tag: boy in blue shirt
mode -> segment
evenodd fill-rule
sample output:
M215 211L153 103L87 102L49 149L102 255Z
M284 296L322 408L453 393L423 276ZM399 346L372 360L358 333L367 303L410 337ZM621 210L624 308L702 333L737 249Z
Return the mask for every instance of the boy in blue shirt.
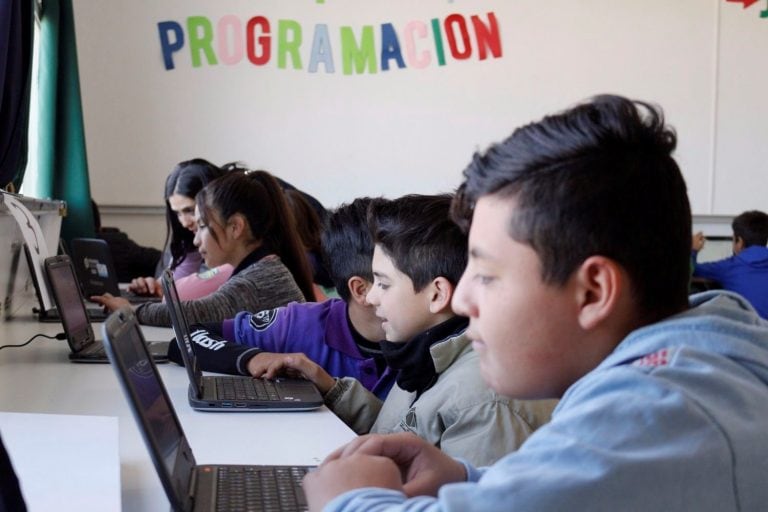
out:
M469 331L484 379L496 392L515 397L562 397L549 423L535 432L520 448L486 469L446 456L427 443L410 435L364 436L333 453L303 481L311 510L515 511L616 510L715 511L762 510L768 502L768 326L740 296L711 292L688 299L691 217L684 179L671 154L677 139L655 107L614 96L604 96L519 129L470 163L454 204L454 218L469 230L469 262L454 295L454 309L470 317Z
M705 263L697 263L696 259L705 242L703 234L699 232L694 235L692 247L693 266L693 276L716 280L725 289L738 293L748 300L764 319L768 319L768 246L768 214L760 211L748 211L739 215L732 220L733 238L733 256L717 261Z
M284 367L300 372L323 392L326 405L358 433L405 432L419 436L446 453L480 464L488 464L516 448L537 428L548 421L554 404L552 400L511 400L492 391L482 380L478 366L478 359L465 332L469 320L454 313L451 304L454 288L466 264L466 236L449 217L451 195L430 196L409 195L369 209L371 233L375 242L372 264L374 283L366 298L375 308L386 335L382 348L387 365L397 371L396 383L384 401L365 390L355 378L334 379L319 365L302 354L286 355L252 373L256 376L275 377Z
M383 199L360 198L335 210L327 220L322 239L323 250L328 267L341 298L328 300L320 303L292 303L287 306L255 313L241 312L234 319L226 320L221 324L192 326L193 349L203 370L224 373L249 375L251 366L267 364L282 352L303 352L335 376L351 376L360 380L366 388L382 398L386 396L394 381L394 374L386 369L379 343L384 337L381 322L376 316L374 308L364 299L372 285L371 261L373 248L367 222L368 207L387 201ZM177 345L172 343L168 352L171 359L181 364Z

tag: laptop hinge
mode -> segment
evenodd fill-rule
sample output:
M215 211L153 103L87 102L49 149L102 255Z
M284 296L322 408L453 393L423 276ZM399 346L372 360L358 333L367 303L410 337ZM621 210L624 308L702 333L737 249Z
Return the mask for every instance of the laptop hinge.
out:
M187 494L188 495L184 496L185 503L182 503L185 511L195 510L195 492L197 489L197 468L193 466L191 473L189 477L189 486L187 489Z
M196 489L197 471L195 467L191 472L190 480L188 490L188 498L193 499L195 492Z
M195 387L196 389L197 399L199 400L203 400L205 395L205 386L203 377L201 376L199 379L199 381Z

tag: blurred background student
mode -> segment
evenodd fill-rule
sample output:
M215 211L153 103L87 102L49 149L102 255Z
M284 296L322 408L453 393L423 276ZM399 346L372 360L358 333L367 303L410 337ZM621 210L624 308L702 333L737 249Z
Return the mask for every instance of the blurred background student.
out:
M696 262L698 253L705 245L705 236L700 232L693 235L692 244L693 277L715 280L724 289L738 293L748 300L762 318L768 318L768 246L768 214L761 211L754 210L742 213L732 220L733 240L733 255L718 261L703 263Z
M141 295L162 295L161 286L154 276L167 267L172 269L179 288L180 295L187 296L184 285L179 282L181 278L207 270L202 258L194 244L195 221L194 216L196 196L207 184L225 173L223 169L202 158L195 158L178 163L166 179L164 194L166 211L167 236L162 259L158 268L131 281L128 290ZM209 274L210 291L200 290L195 296L203 296L216 288L231 275L232 268L225 268L218 271L219 278L214 282L213 275Z

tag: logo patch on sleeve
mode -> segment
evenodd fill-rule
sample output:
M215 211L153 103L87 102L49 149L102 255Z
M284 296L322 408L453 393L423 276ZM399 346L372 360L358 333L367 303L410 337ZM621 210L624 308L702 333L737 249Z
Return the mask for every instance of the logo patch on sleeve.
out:
M643 367L655 367L668 365L670 357L670 349L662 349L654 353L649 354L632 362L632 366Z
M276 308L271 310L265 310L251 315L249 322L251 328L257 331L262 331L267 329L274 321L278 312L279 308Z
M418 428L418 422L415 407L411 407L407 412L405 416L401 419L398 426L403 431L407 432L416 433Z
M225 346L226 342L223 340L216 339L209 336L207 331L203 329L198 329L190 334L193 341L200 346L209 350L216 351L220 349Z

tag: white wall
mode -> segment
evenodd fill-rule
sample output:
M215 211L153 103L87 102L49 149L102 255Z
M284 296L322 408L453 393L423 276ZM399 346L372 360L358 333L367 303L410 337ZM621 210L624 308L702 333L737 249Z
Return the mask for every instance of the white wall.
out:
M722 5L718 57L716 120L716 139L714 165L712 213L738 213L751 209L768 210L768 145L764 140L768 125L768 74L766 70L766 50L768 46L768 8L764 1L745 10L736 4Z
M161 205L163 179L177 161L201 155L217 163L236 160L273 172L332 206L361 195L448 191L460 182L460 173L474 152L508 135L513 128L597 93L617 93L661 104L679 134L678 160L687 179L694 213L731 215L750 208L766 209L768 145L761 142L768 113L762 97L768 86L764 55L768 36L768 19L759 18L760 4L744 10L741 4L719 0L645 0L639 3L610 0L421 0L417 2L401 0L229 0L225 1L175 0L136 3L113 0L74 0L82 94L92 191L99 205ZM403 45L404 27L411 21L442 20L451 13L486 18L491 11L498 19L503 56L479 61L476 47L470 60L448 59L445 66L436 65L432 40L417 41L419 49L432 52L432 65L346 76L341 71L339 29L347 24L359 35L364 25L373 25L380 49L380 25L392 22ZM279 19L293 20L303 29L302 69L278 69L275 54L267 65L253 66L245 59L237 64L193 67L188 45L174 55L175 70L165 70L158 32L160 21L175 21L184 26L189 15L208 17L214 25L226 14L244 22L259 14L269 19L274 33ZM315 24L328 25L336 72L308 72Z

